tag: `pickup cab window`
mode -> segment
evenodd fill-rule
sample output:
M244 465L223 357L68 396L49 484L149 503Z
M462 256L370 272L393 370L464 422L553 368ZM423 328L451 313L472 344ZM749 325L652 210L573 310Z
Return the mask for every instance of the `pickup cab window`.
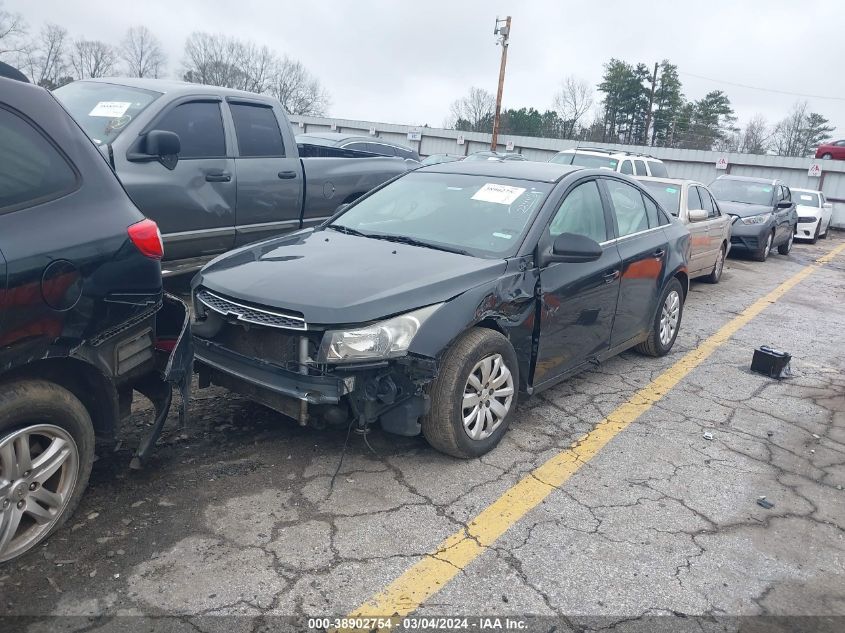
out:
M180 159L226 157L225 137L219 102L197 102L181 103L168 112L153 126L157 129L171 131L179 135L181 143Z
M285 157L285 149L280 129L275 115L271 107L237 103L229 103L234 123L240 157Z

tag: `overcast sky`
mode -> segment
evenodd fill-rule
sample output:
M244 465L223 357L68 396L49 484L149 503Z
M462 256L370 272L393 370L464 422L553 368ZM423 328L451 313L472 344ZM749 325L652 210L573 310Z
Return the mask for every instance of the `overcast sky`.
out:
M473 85L495 92L500 49L494 45L493 26L496 15L514 17L503 103L508 107L549 107L562 77L572 74L595 84L601 79L602 64L612 57L650 65L665 58L678 65L686 98L695 99L716 88L727 92L742 124L757 112L776 122L801 97L740 87L735 84L839 99L807 98L811 109L827 116L845 137L845 82L841 66L845 57L845 3L840 0L779 0L763 2L664 1L660 2L533 0L527 3L498 0L375 0L291 2L280 0L150 0L110 3L99 0L5 0L5 9L21 13L36 31L46 19L66 27L73 36L118 43L127 28L143 23L164 42L170 75L178 76L185 37L195 30L221 33L267 45L302 61L322 82L332 97L331 116L397 123L442 125L451 102Z

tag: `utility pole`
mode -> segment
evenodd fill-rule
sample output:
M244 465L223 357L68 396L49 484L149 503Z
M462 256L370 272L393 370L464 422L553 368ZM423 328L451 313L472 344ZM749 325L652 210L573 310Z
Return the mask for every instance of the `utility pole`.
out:
M511 25L511 16L507 16L505 20L496 19L494 31L494 35L498 36L498 42L502 47L501 60L494 119L491 144L491 151L496 151L500 123L501 105L509 41L509 37Z
M652 110L655 96L658 66L657 61L654 66L654 72L651 81L651 88L645 128L645 143L649 145L649 130L651 126L652 118Z

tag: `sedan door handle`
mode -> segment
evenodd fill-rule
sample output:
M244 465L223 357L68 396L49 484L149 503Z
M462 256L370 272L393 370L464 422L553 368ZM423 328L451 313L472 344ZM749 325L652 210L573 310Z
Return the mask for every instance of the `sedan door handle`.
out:
M603 275L603 277L606 283L609 284L616 280L620 275L620 270L614 270L608 272Z
M283 179L295 179L297 175L295 171L281 171L279 172L278 173L278 178Z
M231 182L231 175L227 172L220 171L218 172L207 172L204 179L208 182Z
M660 259L664 256L666 251L663 249L658 249L654 251L653 255L656 259Z

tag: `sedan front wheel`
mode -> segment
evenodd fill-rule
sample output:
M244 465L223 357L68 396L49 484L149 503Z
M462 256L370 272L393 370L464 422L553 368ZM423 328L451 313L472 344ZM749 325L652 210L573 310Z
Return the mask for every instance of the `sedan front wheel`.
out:
M498 444L506 431L516 405L519 381L516 355L508 339L497 331L478 327L466 332L452 344L441 360L439 374L430 386L431 410L422 420L422 433L434 448L455 457L472 458L485 454Z

